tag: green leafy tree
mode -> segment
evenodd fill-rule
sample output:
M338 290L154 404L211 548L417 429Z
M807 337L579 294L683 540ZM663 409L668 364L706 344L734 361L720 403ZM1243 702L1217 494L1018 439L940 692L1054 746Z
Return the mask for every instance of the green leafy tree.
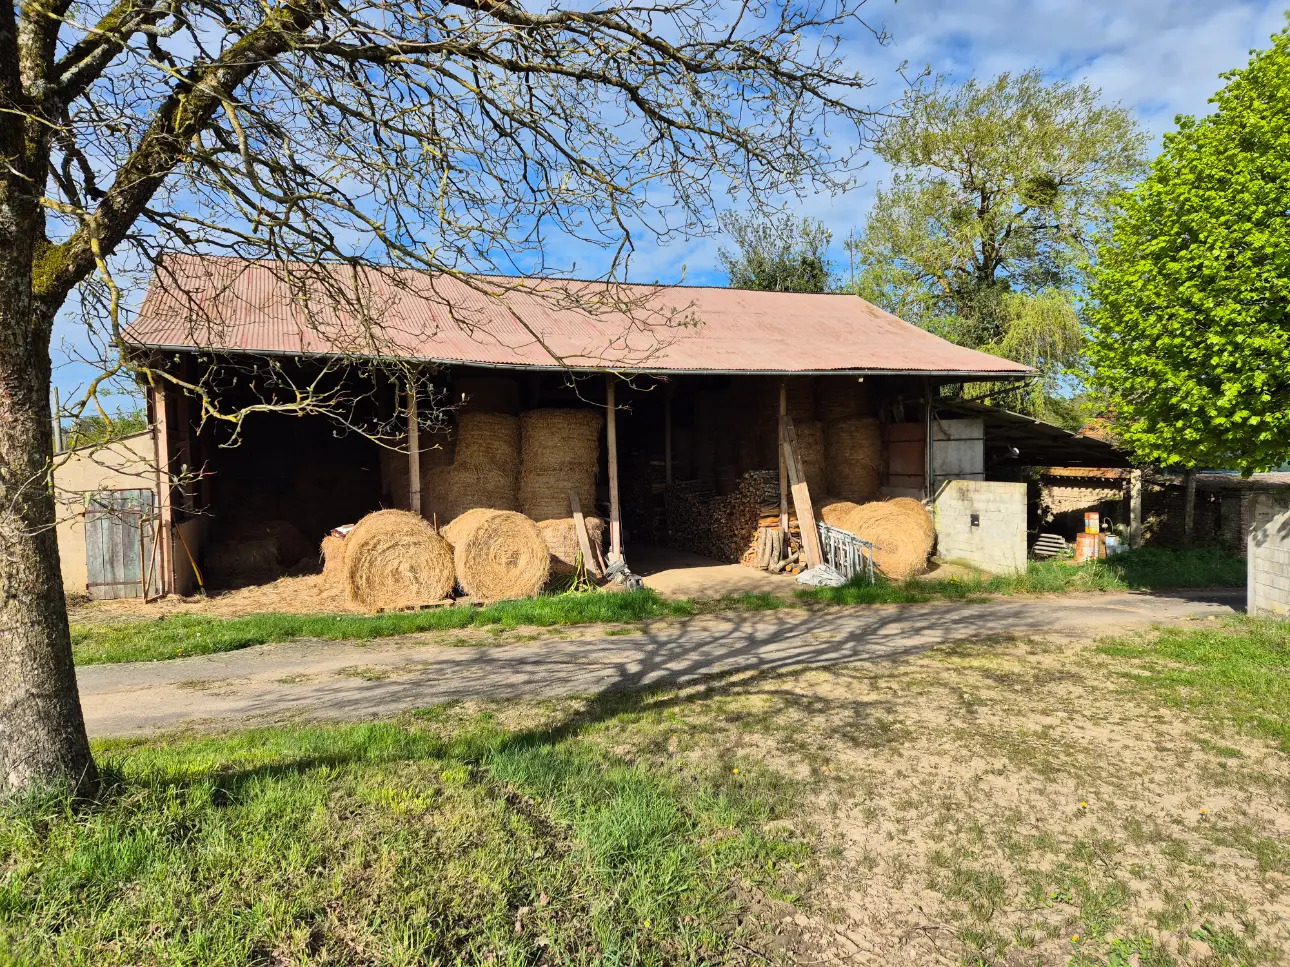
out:
M824 292L830 288L832 265L827 253L833 234L820 221L788 215L772 218L726 213L719 218L719 225L733 240L737 250L719 249L718 259L732 287L770 291L801 292Z
M121 410L111 415L95 414L84 414L74 419L67 435L67 446L72 449L81 447L108 443L143 431L148 428L146 413L141 408L131 410Z
M1142 172L1145 140L1126 108L1101 103L1100 92L1088 85L1046 81L1038 70L953 86L943 82L911 98L906 111L885 128L877 151L893 167L892 185L878 193L863 234L853 248L862 266L857 293L905 319L936 330L961 345L984 349L1041 368L1044 392L1053 393L1062 375L1079 367L1083 345L1070 292L1082 279L1095 229L1105 218L1108 200Z
M1126 197L1100 249L1091 284L1092 361L1117 413L1116 431L1144 459L1187 467L1219 466L1251 472L1279 466L1290 452L1290 218L1290 34L1275 35L1271 49L1256 53L1245 68L1223 75L1228 83L1212 100L1216 110L1205 118L1181 117L1144 182Z

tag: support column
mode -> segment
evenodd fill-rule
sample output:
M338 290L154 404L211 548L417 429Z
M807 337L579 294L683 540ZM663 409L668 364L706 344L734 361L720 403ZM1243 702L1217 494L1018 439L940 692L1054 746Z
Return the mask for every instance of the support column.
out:
M1131 469L1130 480L1130 547L1135 549L1142 546L1143 497L1143 472L1140 468Z
M409 509L420 516L421 510L421 490L419 452L419 427L416 390L415 381L410 379L408 385L407 400L409 495Z
M611 563L623 560L617 452L615 385L615 376L611 373L606 375L607 438L607 456L610 502L610 543L609 558Z
M156 540L159 546L158 562L160 573L160 594L165 595L174 592L172 493L170 472L172 457L170 446L169 427L164 382L153 387L151 393L156 484L158 503L158 524Z
M779 512L779 526L783 547L787 550L789 537L789 514L788 510L789 488L789 476L785 453L786 437L785 429L787 413L786 382L782 377L779 384L778 403L778 463L780 503Z

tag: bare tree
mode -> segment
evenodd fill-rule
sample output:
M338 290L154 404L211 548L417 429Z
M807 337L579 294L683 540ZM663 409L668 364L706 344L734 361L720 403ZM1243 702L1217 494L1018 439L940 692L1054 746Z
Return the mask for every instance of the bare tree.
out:
M839 46L861 32L885 39L861 19L862 0L807 0L803 3L700 0L527 8L504 0L113 0L29 0L0 8L0 524L0 794L57 782L86 792L96 783L73 674L49 487L51 332L57 313L73 304L99 327L99 342L112 356L106 375L119 371L122 327L136 284L170 252L220 252L275 260L315 306L323 296L370 324L353 336L356 350L387 347L379 310L365 295L372 272L403 285L412 267L464 278L478 271L528 275L572 268L550 257L552 239L577 240L606 250L607 277L623 277L638 239L700 230L722 193L756 200L795 189L834 190L847 184L874 113L857 102L866 80L848 66ZM335 403L305 384L264 405L326 410ZM179 378L141 359L145 380ZM233 419L211 397L209 417Z

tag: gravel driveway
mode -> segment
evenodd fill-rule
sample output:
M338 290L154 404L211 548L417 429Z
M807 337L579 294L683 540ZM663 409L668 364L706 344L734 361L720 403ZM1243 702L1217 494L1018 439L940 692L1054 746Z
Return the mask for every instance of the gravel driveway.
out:
M1001 598L984 603L943 602L768 612L653 622L619 635L595 629L552 629L536 641L476 647L443 645L444 632L357 643L306 639L213 655L146 663L88 666L77 669L80 692L90 734L98 736L130 735L188 726L309 719L364 719L457 699L547 698L664 683L680 683L731 670L770 669L898 658L950 642L1013 634L1096 637L1153 624L1232 614L1244 601L1241 593L1120 593Z

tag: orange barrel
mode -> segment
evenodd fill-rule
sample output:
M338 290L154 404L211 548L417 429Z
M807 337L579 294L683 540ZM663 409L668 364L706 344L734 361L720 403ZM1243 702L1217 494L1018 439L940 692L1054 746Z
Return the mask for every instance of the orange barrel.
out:
M1105 546L1100 534L1094 533L1083 533L1077 535L1075 545L1075 563L1082 563L1105 556Z

